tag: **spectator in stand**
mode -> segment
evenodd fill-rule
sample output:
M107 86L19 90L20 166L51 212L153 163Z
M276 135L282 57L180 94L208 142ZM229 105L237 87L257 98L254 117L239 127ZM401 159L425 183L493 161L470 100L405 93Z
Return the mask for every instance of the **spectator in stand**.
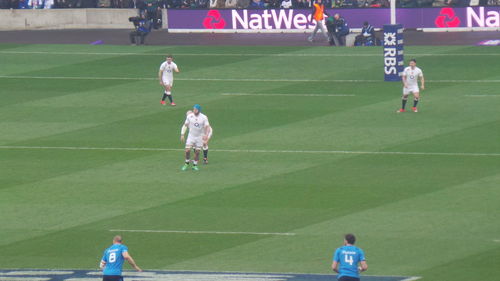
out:
M277 9L279 9L280 8L281 0L266 0L269 4L268 8Z
M292 5L292 0L283 0L281 3L280 8L282 8L287 9L292 8L293 4Z
M19 0L18 7L16 8L21 9L29 9L30 7L28 5L28 0Z
M390 7L390 3L389 0L374 0L369 6L369 7L374 8L388 8ZM416 2L417 1L411 0L412 2Z
M296 0L296 2L294 6L294 8L300 9L304 9L309 7L305 5L307 4L306 3L305 0Z
M344 8L357 8L358 6L358 1L356 0L344 0L342 6Z
M256 9L261 9L265 8L264 3L262 0L252 0L250 3L250 4L249 8Z
M470 0L447 0L446 2L447 6L458 7L466 7L470 5Z
M196 0L197 4L197 8L208 8L209 1L207 0Z

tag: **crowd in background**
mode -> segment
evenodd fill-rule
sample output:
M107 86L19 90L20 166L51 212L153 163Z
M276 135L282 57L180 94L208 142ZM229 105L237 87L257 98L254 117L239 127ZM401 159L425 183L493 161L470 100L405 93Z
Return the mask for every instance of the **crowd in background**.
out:
M28 9L37 8L127 8L149 9L168 8L200 9L213 8L238 8L261 9L283 8L306 9L312 6L311 0L0 0L0 8ZM500 5L500 0L397 0L397 6L403 8L434 7L450 6L454 7L477 6L496 6ZM325 8L384 8L389 7L389 0L324 0Z

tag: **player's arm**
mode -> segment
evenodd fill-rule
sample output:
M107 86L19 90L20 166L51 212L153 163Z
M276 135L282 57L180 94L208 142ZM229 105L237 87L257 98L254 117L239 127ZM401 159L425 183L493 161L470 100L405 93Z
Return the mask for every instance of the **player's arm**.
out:
M404 73L402 76L402 81L405 89L406 87L407 89L407 85L406 76Z
M331 266L333 271L337 273L338 273L338 263L337 261L333 261L332 266Z
M207 124L204 128L204 131L205 133L203 137L203 141L205 145L208 143L209 135L211 135L210 130L211 132L211 128L210 125Z
M101 259L99 266L99 267L102 271L105 267L107 262L106 257L106 252L104 252L103 257Z
M209 124L208 128L209 126L209 132L207 134L207 141L211 139L213 132L213 130L211 126Z
M424 90L425 90L425 80L423 75L422 73L420 77L421 85L421 89Z
M106 265L106 262L103 258L100 262L99 267L102 271L104 269Z
M163 82L162 78L163 74L163 70L161 67L158 73L158 76L160 84L161 85L163 86Z
M189 125L188 121L186 121L181 128L181 135L180 139L183 144L185 141L185 137L184 137Z
M176 66L174 70L176 73L179 73L180 71L177 65Z
M137 265L134 260L129 254L128 252L123 252L122 254L124 259L127 260L128 263L136 270L140 272L142 272L142 269L139 267Z
M360 266L358 268L359 272L362 272L367 270L368 269L368 265L367 265L366 261L360 261Z

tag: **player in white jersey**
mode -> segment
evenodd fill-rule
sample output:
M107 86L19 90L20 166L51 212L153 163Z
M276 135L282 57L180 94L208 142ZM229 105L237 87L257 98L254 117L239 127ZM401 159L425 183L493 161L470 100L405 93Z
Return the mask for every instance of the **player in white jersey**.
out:
M425 89L424 82L424 78L422 70L416 66L416 59L411 59L408 67L405 68L403 73L402 80L404 86L403 90L402 101L402 107L397 111L398 113L405 112L405 108L408 98L409 94L412 93L414 97L414 102L412 108L413 112L418 112L417 105L419 100L420 94L418 84L418 80L420 77L421 87L422 91Z
M200 151L205 143L208 141L208 136L210 132L210 125L207 116L201 113L201 106L197 104L193 106L193 113L188 115L181 129L181 142L186 142L185 149L185 163L182 168L183 172L189 168L190 160L190 154L192 149L196 150L195 151L195 156L193 161L193 165L192 170L199 171L198 164ZM185 133L189 128L189 132L187 140L185 140Z
M173 106L177 105L173 101L172 95L171 93L171 89L173 85L173 72L179 73L177 65L173 61L172 55L167 55L166 61L161 64L158 75L160 85L164 87L164 92L160 103L165 106L165 99L168 97L171 105Z
M204 164L208 164L208 143L210 140L212 136L213 132L213 129L210 124L209 127L209 131L207 136L207 140L204 142L203 143L202 149L203 151L203 162ZM192 110L189 110L186 112L186 116L189 116L190 114L194 114Z

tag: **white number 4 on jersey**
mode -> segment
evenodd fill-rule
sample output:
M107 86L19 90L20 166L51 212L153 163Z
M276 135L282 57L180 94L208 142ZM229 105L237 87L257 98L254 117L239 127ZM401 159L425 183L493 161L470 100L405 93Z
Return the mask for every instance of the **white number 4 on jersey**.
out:
M352 266L354 261L353 258L353 256L347 255L345 255L345 262L350 264Z

